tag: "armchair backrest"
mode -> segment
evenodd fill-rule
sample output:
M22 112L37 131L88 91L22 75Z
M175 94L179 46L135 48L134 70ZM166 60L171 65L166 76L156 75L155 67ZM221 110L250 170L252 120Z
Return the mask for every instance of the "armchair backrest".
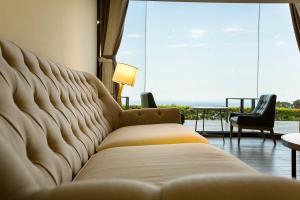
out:
M150 92L145 92L141 94L141 102L142 108L157 108L157 106L154 99L153 94Z
M277 96L273 94L271 95L261 95L261 96L256 107L255 108L252 112L252 113L261 115L266 121L267 124L270 125L274 125L275 115L276 100Z

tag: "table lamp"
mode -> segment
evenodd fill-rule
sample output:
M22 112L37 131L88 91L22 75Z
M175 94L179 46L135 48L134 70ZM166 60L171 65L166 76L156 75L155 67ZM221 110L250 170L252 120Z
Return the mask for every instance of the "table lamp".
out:
M118 101L119 105L122 105L121 100L121 96L123 88L125 84L133 87L136 79L136 76L138 68L132 66L127 64L122 63L118 63L115 70L112 80L120 85L117 97L117 103Z

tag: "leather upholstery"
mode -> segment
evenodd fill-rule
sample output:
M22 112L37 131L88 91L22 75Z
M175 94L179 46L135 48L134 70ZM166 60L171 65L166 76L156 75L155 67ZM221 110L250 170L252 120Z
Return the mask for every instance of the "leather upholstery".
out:
M171 123L180 123L181 118L180 117L180 113L178 109L174 108L147 108L143 109L134 109L126 110L121 113L119 117L119 127L128 126L138 125L147 124Z
M141 94L141 107L144 108L157 108L157 106L154 99L153 94L150 92L145 92ZM184 124L185 120L185 118L184 114L181 114L181 124Z
M48 189L42 190L30 196L30 200L95 200L144 200L159 200L160 188L154 185L145 182L129 180L130 179L105 179L107 180L89 181L84 181L69 183L64 184L55 188Z
M199 134L186 127L179 124L169 123L164 123L162 124L140 125L123 127L116 130L109 134L103 142L97 147L97 151L101 151L101 150L114 147L129 146L151 145L160 144L168 144L191 143L202 143L207 144L208 140Z
M85 73L74 71L62 66L38 57L27 51L22 50L12 43L0 40L0 83L1 87L0 96L0 120L1 144L1 166L0 171L1 183L5 183L5 180L19 180L18 175L22 173L19 184L30 187L35 186L36 189L47 186L55 186L71 180L95 151L95 149L113 128L117 126L117 115L113 112L117 111L121 113L121 109L112 99L101 83ZM5 195L11 189L11 185L1 186L1 195Z
M150 92L145 92L141 94L141 102L142 108L157 108L157 106L154 99L153 94Z
M124 125L132 123L139 119L139 123L160 123L164 120L169 120L169 110L160 110L146 111L146 116L135 116L141 111L129 111L135 119L126 119L127 115L113 99L102 83L95 77L87 73L75 71L55 63L36 56L31 52L21 49L11 42L0 39L0 131L1 135L0 142L1 163L0 168L0 199L10 199L23 197L27 194L42 188L53 187L72 180L82 167L95 152L96 148L110 132ZM170 122L180 123L180 116L178 111L172 111ZM157 111L163 115L156 115Z
M296 200L300 199L300 195L299 191L300 185L299 181L289 179L280 177L274 177L258 175L232 174L208 174L204 175L197 175L176 179L165 183L159 187L155 185L141 181L134 181L126 179L102 180L95 182L79 182L60 186L56 188L41 191L32 196L30 200L63 200L67 199L78 200L94 199L115 200L255 200Z
M270 127L270 128L274 127L275 113L276 99L276 95L261 95L257 105L254 110L250 113L230 113L229 117L231 122L234 123L241 125L250 126Z
M127 179L152 183L160 186L171 180L190 175L209 174L248 174L257 175L258 172L236 158L209 144L186 143L184 144L152 145L119 147L106 149L99 152L92 156L91 158L75 178L75 182L80 181L90 181L116 179Z
M291 200L295 200L300 199L300 195L299 190L300 186L300 182L285 178L266 176L258 175L260 176L240 174L206 174L204 175L198 175L181 178L171 181L164 186L161 191L161 199L164 200L226 200L284 200L282 199Z

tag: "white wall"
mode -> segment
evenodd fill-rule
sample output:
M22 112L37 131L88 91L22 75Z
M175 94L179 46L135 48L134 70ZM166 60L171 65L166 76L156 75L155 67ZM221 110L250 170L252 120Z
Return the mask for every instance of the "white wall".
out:
M0 0L0 38L11 40L24 49L28 49L43 57L65 65L71 68L96 74L97 40L97 13L97 0Z

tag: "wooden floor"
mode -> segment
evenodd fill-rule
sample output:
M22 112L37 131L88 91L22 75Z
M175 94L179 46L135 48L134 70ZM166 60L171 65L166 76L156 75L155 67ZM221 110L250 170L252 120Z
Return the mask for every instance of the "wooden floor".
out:
M276 146L273 145L273 141L270 139L266 139L265 143L262 138L241 138L241 143L239 147L237 143L237 138L233 138L231 142L229 138L225 138L225 142L219 137L210 137L208 139L211 144L216 146L222 149L238 158L262 173L271 175L280 176L291 177L291 151L286 147L282 145L279 139ZM297 152L297 179L300 180L300 152Z

